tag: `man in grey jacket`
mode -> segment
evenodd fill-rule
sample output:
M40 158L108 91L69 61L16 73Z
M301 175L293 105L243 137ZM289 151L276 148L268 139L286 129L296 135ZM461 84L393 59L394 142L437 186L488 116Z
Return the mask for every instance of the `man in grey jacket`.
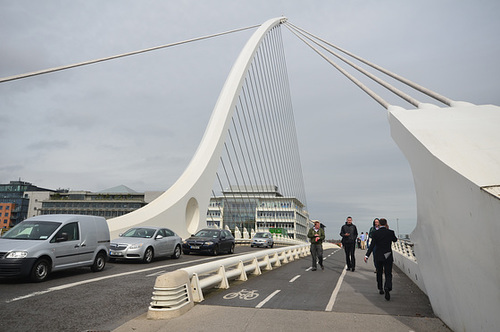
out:
M346 257L347 270L355 271L355 246L358 235L357 227L352 223L352 217L348 215L345 225L342 226L340 233L342 237L342 245L345 251Z

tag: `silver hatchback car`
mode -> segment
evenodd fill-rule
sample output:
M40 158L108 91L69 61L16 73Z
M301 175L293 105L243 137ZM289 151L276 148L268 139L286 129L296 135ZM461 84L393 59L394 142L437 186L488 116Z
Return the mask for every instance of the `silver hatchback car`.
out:
M111 260L119 259L136 260L141 260L145 263L150 263L155 257L168 256L174 259L178 259L181 254L181 250L182 240L176 233L169 229L157 227L139 227L129 229L118 238L111 240L109 256Z
M254 235L254 236L251 241L251 247L268 247L273 248L274 244L274 240L271 233L269 232L259 232Z

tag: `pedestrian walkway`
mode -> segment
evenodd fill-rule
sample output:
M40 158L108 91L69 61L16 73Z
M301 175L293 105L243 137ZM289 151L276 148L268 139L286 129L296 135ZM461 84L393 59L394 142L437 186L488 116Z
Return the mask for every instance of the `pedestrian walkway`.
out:
M135 318L114 330L116 332L142 331L146 332L163 331L188 331L192 332L212 330L227 331L253 331L257 329L279 331L301 331L318 329L351 331L365 329L372 331L451 331L439 318L435 317L427 297L407 276L396 267L394 268L393 289L391 293L391 301L387 301L377 291L373 262L371 257L367 264L362 261L365 251L356 249L356 255L357 263L355 272L347 271L345 275L332 311L310 311L232 307L198 304L183 316L167 320L148 320L145 314ZM336 257L345 257L341 255Z

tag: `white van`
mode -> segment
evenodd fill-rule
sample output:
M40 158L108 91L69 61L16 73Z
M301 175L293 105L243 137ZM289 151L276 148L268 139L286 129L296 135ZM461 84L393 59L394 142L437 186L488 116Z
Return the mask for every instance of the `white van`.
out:
M102 217L83 215L41 215L24 220L0 237L0 277L29 277L32 281L37 282L45 280L50 272L77 267L89 266L95 272L104 270L108 256L110 241L109 229L106 220Z

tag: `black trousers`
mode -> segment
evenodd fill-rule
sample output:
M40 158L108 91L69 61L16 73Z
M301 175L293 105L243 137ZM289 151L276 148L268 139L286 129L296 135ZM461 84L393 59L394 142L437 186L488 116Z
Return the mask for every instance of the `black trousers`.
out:
M348 268L350 269L355 268L355 242L351 242L353 243L347 243L343 244L346 256L346 263Z
M388 259L380 260L377 261L376 266L376 270L377 286L379 290L391 291L392 289L392 273L393 261L392 254ZM383 286L383 283L383 274L385 278L385 282Z
M312 268L317 268L317 262L319 262L319 266L323 266L323 249L322 244L320 244L312 243L310 248L312 259Z

